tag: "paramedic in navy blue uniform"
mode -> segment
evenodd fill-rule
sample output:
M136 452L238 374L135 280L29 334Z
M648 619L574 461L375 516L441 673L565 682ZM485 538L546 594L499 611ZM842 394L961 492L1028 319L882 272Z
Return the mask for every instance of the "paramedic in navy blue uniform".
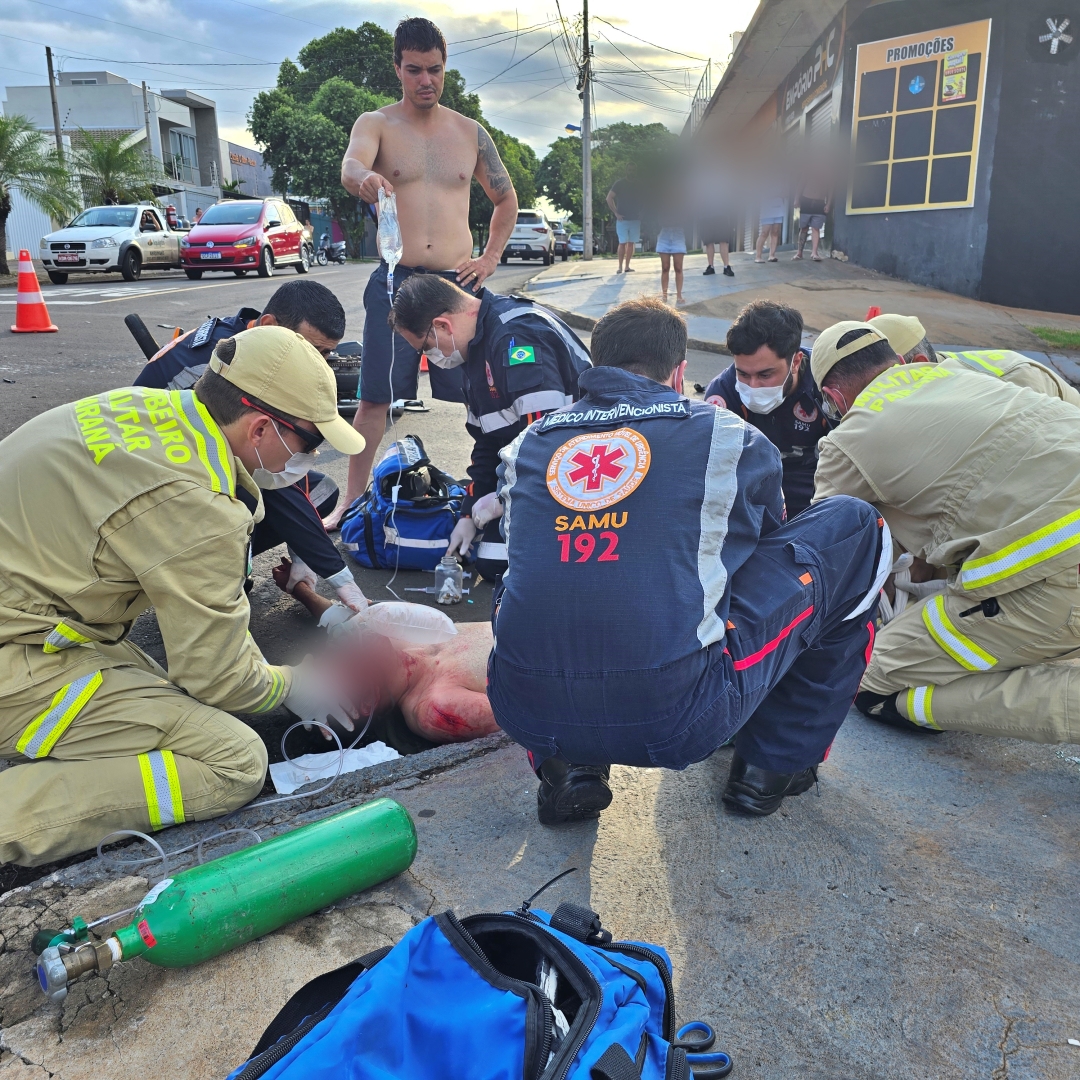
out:
M470 295L441 276L411 276L396 293L391 325L411 346L426 354L430 363L444 369L461 368L468 410L466 428L474 443L468 474L472 480L446 554L465 556L480 531L476 555L477 570L485 579L497 581L506 568L506 549L496 514L500 511L495 495L500 450L543 414L571 403L577 398L578 375L590 366L589 352L573 332L552 313L526 299L486 291L479 296Z
M496 597L487 691L497 723L528 750L539 777L538 806L541 824L555 824L594 817L610 803L609 765L680 769L708 757L734 735L735 750L722 799L735 810L763 816L810 787L856 692L870 652L879 590L893 558L887 527L871 504L850 497L826 499L784 524L779 452L762 434L729 411L682 396L687 331L682 316L656 299L644 298L617 306L597 324L591 340L594 367L580 376L581 399L533 424L502 452L499 489L510 564Z
M813 499L818 440L828 433L831 428L822 411L820 393L810 372L809 353L801 347L803 319L795 308L762 299L745 306L728 331L726 342L735 361L709 383L704 400L733 412L761 431L779 449L783 465L782 486L789 520L806 509Z
M294 330L311 343L324 357L331 353L345 333L345 312L333 292L317 282L303 277L280 286L269 299L263 312L243 307L235 316L211 317L190 332L168 343L147 364L132 384L170 390L190 389L204 372L217 342L257 325L279 325ZM321 521L335 508L340 490L331 478L313 469L294 485L263 491L264 518L253 527L251 555L256 555L285 542L292 561L288 589L302 579L314 587L318 575L333 585L342 601L355 610L367 608L367 602ZM254 512L256 500L240 486L236 495Z

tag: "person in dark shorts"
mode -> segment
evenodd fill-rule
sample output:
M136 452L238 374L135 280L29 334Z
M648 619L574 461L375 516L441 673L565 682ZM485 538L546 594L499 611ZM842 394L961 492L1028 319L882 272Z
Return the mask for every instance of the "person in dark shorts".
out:
M808 173L797 194L797 201L799 208L799 237L797 250L792 259L801 261L808 232L812 234L811 261L822 261L819 252L819 242L830 208L830 186L827 174L823 168L819 167Z
M725 276L734 277L734 272L730 265L729 254L731 239L735 231L733 220L729 217L718 214L703 221L698 225L708 264L704 272L705 276L715 275L714 261L716 249L719 248Z

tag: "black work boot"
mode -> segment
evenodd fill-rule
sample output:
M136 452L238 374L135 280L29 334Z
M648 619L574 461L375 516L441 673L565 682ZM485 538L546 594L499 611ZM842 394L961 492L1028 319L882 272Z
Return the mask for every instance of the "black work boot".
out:
M777 773L749 764L736 752L733 757L727 781L722 794L722 799L729 807L737 812L758 816L767 816L776 811L785 797L801 794L814 785L817 779L817 767L811 767L794 774Z
M855 696L854 704L859 711L867 717L910 733L941 734L941 730L923 726L907 719L899 711L896 704L899 694L882 695L867 691L861 691Z
M538 819L542 825L550 826L595 819L611 804L612 794L608 782L610 766L585 766L573 764L560 757L553 757L544 761L536 771L541 781L537 794Z

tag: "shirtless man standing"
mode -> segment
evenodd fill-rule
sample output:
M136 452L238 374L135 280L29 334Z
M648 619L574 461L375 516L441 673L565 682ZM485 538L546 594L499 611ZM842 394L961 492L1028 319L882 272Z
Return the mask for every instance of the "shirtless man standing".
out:
M477 293L495 268L516 222L518 204L513 185L488 132L475 121L438 104L444 82L446 47L442 32L426 18L408 18L399 23L395 35L395 69L404 89L401 101L357 118L342 165L342 186L369 204L377 203L379 188L396 193L404 253L394 275L395 289L412 273L436 272ZM383 433L390 401L416 397L420 355L399 336L392 335L387 320L391 307L387 291L387 266L382 263L370 277L364 295L365 321L359 407L352 422L365 435L367 449L350 460L347 488L339 507L324 521L328 529L336 528L348 507L364 492ZM469 225L470 182L475 176L494 205L486 249L479 258L472 259L473 240ZM464 401L459 371L430 370L432 396L443 400Z
M492 633L490 623L456 623L457 636L436 646L396 643L378 634L342 635L329 647L323 659L341 683L360 717L398 707L410 731L438 744L475 739L498 731L486 694L487 660L492 648ZM284 559L272 572L275 582L303 605L317 619L333 604L302 580L289 589L290 560Z

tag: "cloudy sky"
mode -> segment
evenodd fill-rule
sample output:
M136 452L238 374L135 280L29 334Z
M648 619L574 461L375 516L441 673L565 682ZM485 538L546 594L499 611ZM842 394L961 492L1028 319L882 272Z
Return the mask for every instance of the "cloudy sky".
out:
M151 89L187 87L217 101L222 138L252 145L244 120L254 94L274 84L279 62L333 27L373 21L390 30L402 16L423 14L440 24L450 45L449 64L464 73L468 88L479 92L486 117L498 126L531 144L541 154L567 123L580 123L581 110L570 53L572 40L580 33L580 0L557 5L555 0L525 0L516 9L496 0L456 0L452 5L424 0L409 4L345 0L5 0L0 5L0 86L47 83L44 45L51 45L62 71L106 69L137 83L145 79ZM662 121L676 131L683 126L694 90L712 57L714 82L731 50L731 32L746 27L757 0L716 0L708 5L684 1L666 6L653 0L593 0L589 21L595 45L595 98L598 123Z

